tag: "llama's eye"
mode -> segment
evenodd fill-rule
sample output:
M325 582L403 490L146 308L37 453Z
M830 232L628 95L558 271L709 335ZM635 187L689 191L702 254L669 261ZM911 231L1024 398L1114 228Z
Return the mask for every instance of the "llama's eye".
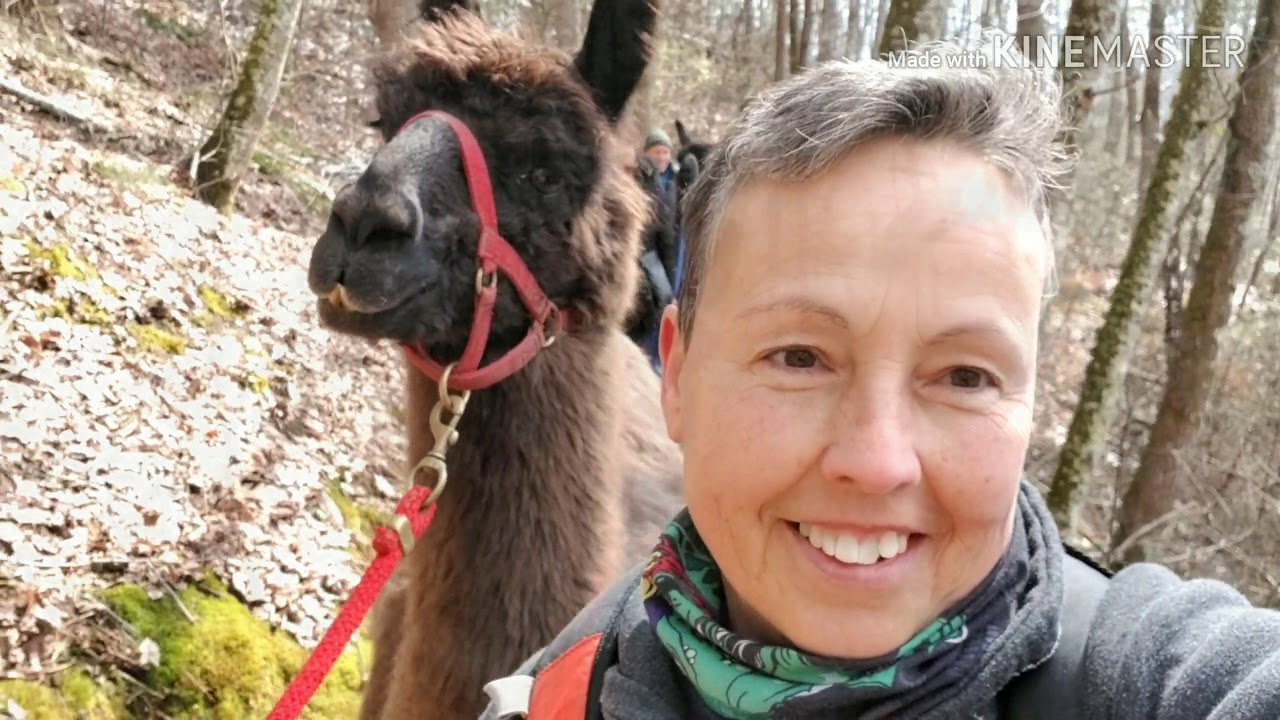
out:
M528 174L530 182L541 192L548 193L556 191L560 184L560 179L549 171L544 168L536 168Z
M367 122L366 126L372 129L381 130L383 120L379 117L380 118L375 118Z

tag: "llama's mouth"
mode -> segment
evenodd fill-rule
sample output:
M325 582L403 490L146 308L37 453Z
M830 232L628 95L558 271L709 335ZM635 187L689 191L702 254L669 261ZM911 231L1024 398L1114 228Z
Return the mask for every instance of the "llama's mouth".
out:
M401 343L423 343L444 333L447 321L439 312L432 312L425 285L392 302L374 303L353 298L350 292L339 286L317 299L317 310L321 324L330 330L371 340L391 340Z

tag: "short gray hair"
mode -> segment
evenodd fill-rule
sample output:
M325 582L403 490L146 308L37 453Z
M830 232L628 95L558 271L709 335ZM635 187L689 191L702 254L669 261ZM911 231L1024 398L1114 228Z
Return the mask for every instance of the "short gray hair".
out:
M1049 277L1053 277L1053 244L1047 195L1072 160L1058 139L1064 127L1060 108L1060 90L1055 73L1034 67L1019 56L993 56L953 42L938 41L906 50L893 65L881 60L836 60L817 65L754 96L712 150L698 178L681 203L686 244L684 276L678 297L680 331L686 343L691 336L698 296L710 262L714 238L728 202L736 190L756 177L798 183L821 173L859 145L887 135L952 140L974 150L1013 179L1039 220L1046 237ZM987 36L978 47L994 47L998 41Z

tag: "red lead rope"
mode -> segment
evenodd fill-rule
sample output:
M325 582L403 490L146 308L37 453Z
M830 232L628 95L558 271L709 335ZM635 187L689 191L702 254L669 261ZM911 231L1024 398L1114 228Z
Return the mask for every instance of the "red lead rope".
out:
M266 720L293 720L299 716L335 663L371 608L381 590L404 555L400 539L395 531L387 527L379 527L375 532L372 543L377 556L367 570L346 604L269 715ZM437 506L433 503L423 510L422 504L432 491L431 487L415 484L398 504L395 512L406 518L414 539L420 538L432 521Z

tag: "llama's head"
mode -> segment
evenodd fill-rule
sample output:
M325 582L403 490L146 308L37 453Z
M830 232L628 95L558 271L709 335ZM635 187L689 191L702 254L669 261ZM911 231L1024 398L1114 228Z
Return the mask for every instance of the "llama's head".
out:
M487 29L466 4L424 0L422 29L375 67L378 127L386 140L360 178L337 194L327 228L313 249L308 276L323 324L333 330L362 337L425 345L437 360L449 363L460 355L468 339L477 295L477 246L480 224L465 177L459 140L445 119L427 116L405 126L406 121L427 110L442 111L461 121L475 138L487 164L500 233L520 257L546 295L581 327L619 326L635 295L639 238L649 208L631 167L633 151L614 136L620 117L647 64L656 17L655 0L597 0L581 50L572 56ZM509 350L525 336L532 319L508 278L500 273L485 359Z
M692 140L681 120L677 119L675 123L680 147L676 154L676 161L680 168L677 181L682 191L692 185L712 148L711 143Z

